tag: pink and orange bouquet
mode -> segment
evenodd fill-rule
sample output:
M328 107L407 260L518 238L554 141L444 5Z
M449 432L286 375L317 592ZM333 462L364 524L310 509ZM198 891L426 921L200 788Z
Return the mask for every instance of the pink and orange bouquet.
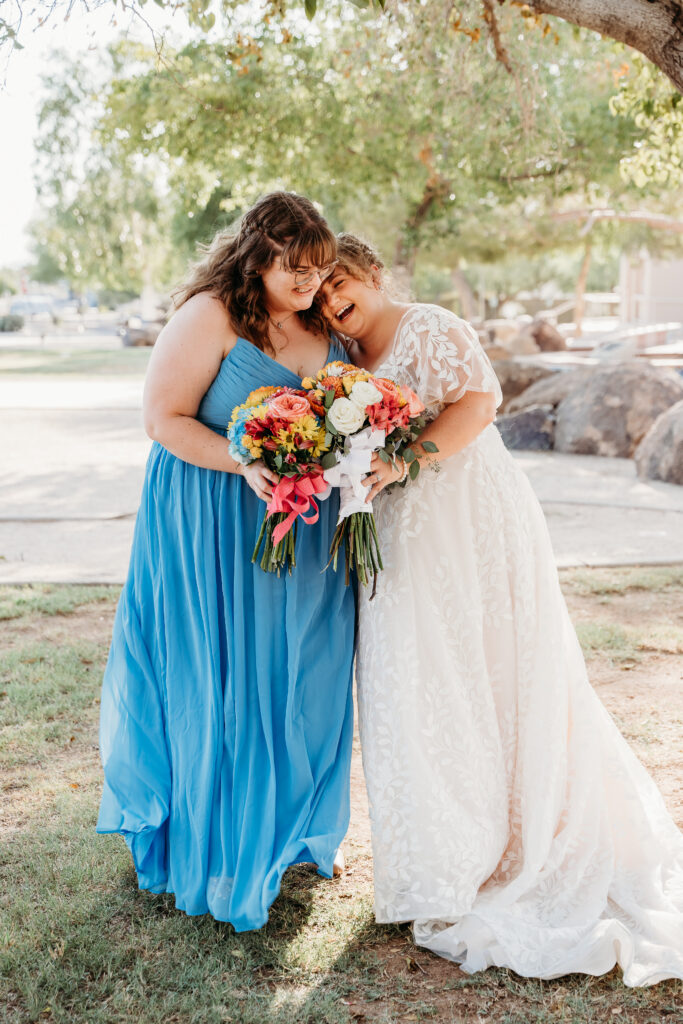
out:
M279 573L285 567L290 574L295 564L295 544L299 519L310 525L320 517L316 497L329 489L324 479L321 457L331 449L332 436L327 433L324 419L312 404L307 391L281 387L263 387L251 392L244 403L234 408L227 432L230 454L237 461L246 466L260 459L280 478L274 488L252 557L253 563L259 559L263 570Z
M325 480L341 490L339 519L330 550L331 562L336 570L340 546L344 545L347 584L352 568L357 571L360 582L365 586L383 568L372 504L367 502L367 488L363 479L369 471L373 453L377 452L386 463L404 460L409 469L400 486L419 474L420 465L412 445L425 427L424 406L413 391L386 378L378 377L352 364L334 362L327 365L314 377L305 378L301 383L308 395L311 407L324 423L329 445L321 459ZM423 446L426 451L436 451L436 445L426 441Z

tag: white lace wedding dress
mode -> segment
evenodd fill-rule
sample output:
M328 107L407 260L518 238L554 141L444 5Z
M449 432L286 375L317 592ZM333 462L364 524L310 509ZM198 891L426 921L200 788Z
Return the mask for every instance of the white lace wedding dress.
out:
M505 449L493 424L462 452L444 461L439 471L425 470L405 489L382 494L375 505L385 571L380 574L375 598L362 594L357 674L363 759L371 811L377 921L413 921L416 942L474 972L491 965L507 966L521 975L548 979L576 971L599 975L620 963L627 986L683 976L683 837L667 813L660 794L592 690L561 592L543 513L526 478ZM424 401L430 419L468 390L501 394L496 378L471 326L438 306L411 306L399 325L392 353L377 372L412 387Z

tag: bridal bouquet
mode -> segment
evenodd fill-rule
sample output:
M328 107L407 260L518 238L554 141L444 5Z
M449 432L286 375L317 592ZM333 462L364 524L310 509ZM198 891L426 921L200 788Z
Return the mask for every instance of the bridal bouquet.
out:
M354 365L337 361L326 365L317 375L303 380L302 387L307 391L311 407L325 424L325 453L320 457L326 483L340 487L340 510L338 523L330 549L330 562L337 568L339 549L344 545L347 585L351 569L355 569L364 587L383 568L372 504L367 502L367 488L363 481L369 471L373 453L378 452L382 461L396 463L402 458L408 465L408 472L400 487L417 476L420 467L412 444L425 427L424 406L413 391L386 378L378 377ZM425 451L437 451L435 444L424 442Z
M244 403L234 408L227 432L230 454L238 462L246 466L259 459L281 478L274 487L251 561L256 562L263 547L259 565L265 570L279 573L285 567L290 574L295 564L295 545L299 517L307 524L315 523L320 515L315 496L324 497L330 488L323 477L321 456L330 449L331 437L326 430L324 417L313 406L306 391L282 387L263 387L251 392Z

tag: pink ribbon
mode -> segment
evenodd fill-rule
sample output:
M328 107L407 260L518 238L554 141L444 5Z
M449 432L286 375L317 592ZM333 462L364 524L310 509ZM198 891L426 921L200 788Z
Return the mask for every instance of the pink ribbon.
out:
M267 507L269 517L278 512L288 512L287 518L277 525L273 531L273 540L275 544L279 543L292 527L296 519L299 515L306 524L313 524L319 519L319 508L313 496L327 490L327 485L322 474L313 476L283 477L273 489L271 499ZM313 509L310 515L304 514Z

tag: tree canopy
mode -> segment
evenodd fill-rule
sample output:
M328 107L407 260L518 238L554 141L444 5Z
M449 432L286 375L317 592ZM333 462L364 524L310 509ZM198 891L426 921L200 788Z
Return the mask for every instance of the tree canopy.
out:
M267 188L289 187L318 199L333 225L370 234L404 275L411 278L421 254L451 267L500 261L511 251L524 255L576 244L577 225L554 223L551 213L574 205L633 206L641 191L619 173L619 160L630 157L645 135L626 110L615 118L608 104L624 71L623 54L594 35L559 26L552 39L552 61L547 60L548 34L534 20L512 32L516 11L505 11L499 20L512 73L501 61L483 60L465 25L444 36L443 24L453 4L434 0L428 6L398 5L383 34L370 11L359 20L347 4L328 5L325 18L294 34L275 18L229 40L210 41L202 33L176 50L122 42L111 50L107 74L100 69L90 82L79 60L69 59L48 79L48 98L42 108L39 176L45 213L34 229L40 254L54 253L69 279L129 289L146 273L167 280L178 274L197 241L205 241Z
M514 7L521 18L552 18L595 31L639 51L668 76L679 92L683 90L683 22L681 0L525 0L453 0L445 30L465 30L479 36L483 34L490 37L496 59L506 62L506 49L498 24L499 13L503 7ZM153 0L157 6L171 10L183 9L191 23L208 32L214 27L218 16L230 22L235 13L249 9L253 18L254 0ZM263 0L258 17L266 22L276 19L284 19L289 11L304 10L309 19L328 8L336 0ZM6 3L0 13L0 48L22 44L22 29L27 5L24 0L18 0L9 7ZM392 14L405 7L424 8L429 0L345 0L356 9L373 8ZM43 22L60 11L70 12L75 0L32 0L30 14ZM144 19L147 0L80 0L87 9L111 5L135 11Z

